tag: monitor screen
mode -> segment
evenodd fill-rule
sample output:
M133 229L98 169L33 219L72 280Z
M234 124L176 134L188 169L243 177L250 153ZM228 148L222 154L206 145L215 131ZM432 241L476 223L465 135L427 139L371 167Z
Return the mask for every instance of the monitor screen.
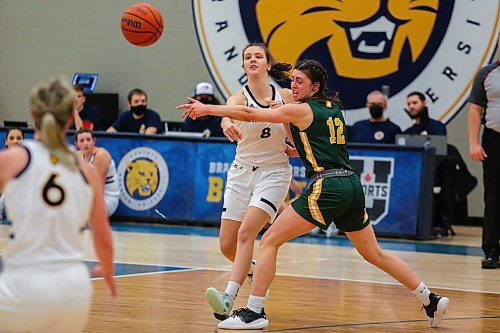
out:
M84 93L93 93L98 79L99 74L95 73L75 73L72 82L73 86L78 85L82 86L84 91Z
M25 121L12 121L4 120L4 127L9 127L26 128L28 127L28 123Z

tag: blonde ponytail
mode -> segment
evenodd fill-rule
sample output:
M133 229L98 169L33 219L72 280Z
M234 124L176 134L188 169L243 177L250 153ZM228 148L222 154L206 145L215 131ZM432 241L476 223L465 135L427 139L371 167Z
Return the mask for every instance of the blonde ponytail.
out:
M60 162L67 167L73 170L77 169L76 159L74 154L70 149L65 139L65 127L68 121L73 115L74 102L76 94L72 86L62 79L50 79L49 81L37 85L33 90L30 100L31 110L34 116L36 125L40 132L40 140L47 148L51 153L56 162Z

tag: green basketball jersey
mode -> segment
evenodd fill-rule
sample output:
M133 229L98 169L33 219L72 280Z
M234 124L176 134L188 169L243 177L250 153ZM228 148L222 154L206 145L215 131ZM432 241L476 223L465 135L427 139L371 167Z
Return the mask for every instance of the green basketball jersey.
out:
M316 173L327 169L342 168L352 171L346 146L345 121L339 107L334 103L316 100L307 101L313 112L313 120L310 126L302 132L291 123L290 126L295 146L306 168L306 176L309 178Z

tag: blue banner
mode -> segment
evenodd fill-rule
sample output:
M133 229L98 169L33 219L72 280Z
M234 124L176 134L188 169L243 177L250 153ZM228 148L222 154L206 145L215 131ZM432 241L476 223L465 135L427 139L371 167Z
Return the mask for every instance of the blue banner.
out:
M183 221L214 225L220 223L227 173L234 158L236 145L224 140L189 139L164 136L112 135L97 133L97 146L106 147L115 161L121 194L120 203L114 217L143 221ZM375 230L382 233L406 236L417 235L422 203L422 185L428 172L424 166L424 150L415 148L385 147L374 145L354 145L349 147L349 151L353 168L360 178L365 194L366 208ZM293 178L299 182L302 187L306 187L309 181L305 177L305 168L299 158L291 158L290 162L293 170ZM73 143L73 137L69 136L68 141Z
M192 221L191 210L193 205L194 187L194 180L196 172L197 156L196 143L188 141L178 141L119 138L107 137L100 137L97 144L106 148L114 159L117 169L118 180L120 185L120 204L115 214L119 216L134 217L146 217L158 219Z
M236 144L219 143L209 142L199 142L193 143L197 148L197 158L195 164L193 164L194 186L193 205L191 215L192 220L196 221L212 223L219 223L223 204L223 198L226 182L227 174L235 155Z

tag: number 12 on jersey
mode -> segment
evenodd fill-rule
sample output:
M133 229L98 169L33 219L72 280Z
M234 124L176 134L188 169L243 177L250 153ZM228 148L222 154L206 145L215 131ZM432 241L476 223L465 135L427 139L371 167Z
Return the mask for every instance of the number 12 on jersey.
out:
M332 117L328 117L327 124L329 128L330 136L330 143L333 144L345 144L344 127L344 125L340 118L336 118L332 119Z

